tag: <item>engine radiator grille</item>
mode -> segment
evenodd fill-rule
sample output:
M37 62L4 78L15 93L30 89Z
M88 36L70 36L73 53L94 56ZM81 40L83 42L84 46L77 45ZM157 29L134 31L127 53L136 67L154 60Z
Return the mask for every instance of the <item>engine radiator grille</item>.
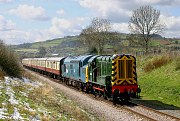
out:
M118 63L119 67L118 66L119 71L119 79L132 78L133 76L133 72L132 68L133 68L132 60L120 60L118 61L119 65Z

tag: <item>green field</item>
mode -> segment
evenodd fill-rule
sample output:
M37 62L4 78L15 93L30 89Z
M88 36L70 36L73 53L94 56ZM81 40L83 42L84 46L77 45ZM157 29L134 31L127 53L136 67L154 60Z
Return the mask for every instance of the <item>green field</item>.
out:
M153 41L150 41L150 46L160 46L161 45L159 41L155 40L151 40Z
M20 52L38 52L38 50L37 49L33 49L29 48L31 49L24 48L22 49L18 49L15 51Z
M177 65L177 61L179 61L180 59L174 58L167 64L163 66L146 73L144 72L143 68L146 63L154 57L149 57L147 58L138 58L138 76L139 84L142 90L141 95L143 99L154 100L160 101L163 103L180 107L180 69L178 70L177 71L177 67L179 68L179 64Z
M33 43L31 47L32 48L38 48L42 46L48 48L48 47L52 47L56 46L60 44L64 41L74 41L78 39L79 38L75 36L75 37L61 38L50 40L39 42Z

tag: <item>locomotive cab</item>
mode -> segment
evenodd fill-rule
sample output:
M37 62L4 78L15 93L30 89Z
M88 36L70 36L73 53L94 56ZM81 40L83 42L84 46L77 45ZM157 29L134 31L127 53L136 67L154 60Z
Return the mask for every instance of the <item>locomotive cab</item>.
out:
M117 98L121 100L129 100L131 95L133 95L137 93L138 86L137 83L136 65L136 60L134 56L130 55L116 55L112 57L112 85L113 101L116 101L117 99Z

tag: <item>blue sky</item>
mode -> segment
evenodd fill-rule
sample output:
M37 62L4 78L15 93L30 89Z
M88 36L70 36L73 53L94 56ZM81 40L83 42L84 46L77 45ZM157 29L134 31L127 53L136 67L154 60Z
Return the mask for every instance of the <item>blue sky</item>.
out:
M131 17L132 11L138 8L143 5L150 5L154 8L160 10L161 14L160 18L163 23L165 23L167 28L165 32L160 35L167 37L176 37L180 38L180 0L0 0L0 39L4 41L4 43L9 44L15 44L28 43L40 41L44 41L50 39L72 35L76 35L80 34L81 30L89 25L91 21L94 17L98 17L107 19L111 22L112 30L124 33L129 33L128 24L129 18Z

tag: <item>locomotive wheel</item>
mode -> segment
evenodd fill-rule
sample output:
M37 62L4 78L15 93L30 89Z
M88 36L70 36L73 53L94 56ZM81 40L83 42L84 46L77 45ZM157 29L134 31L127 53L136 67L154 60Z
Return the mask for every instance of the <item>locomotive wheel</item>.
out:
M117 89L115 89L113 95L113 104L116 105L118 103L119 99L118 98L119 94L119 90Z
M113 95L113 103L115 106L118 102L118 99L116 95Z
M82 83L78 82L78 90L81 90L81 84Z
M136 97L136 93L131 93L131 97L135 98Z
M97 96L98 95L96 90L94 90L94 95L96 99Z
M102 96L102 92L100 91L98 91L99 98L100 97Z
M107 94L106 96L106 90L103 95L104 99L107 100L108 98Z

